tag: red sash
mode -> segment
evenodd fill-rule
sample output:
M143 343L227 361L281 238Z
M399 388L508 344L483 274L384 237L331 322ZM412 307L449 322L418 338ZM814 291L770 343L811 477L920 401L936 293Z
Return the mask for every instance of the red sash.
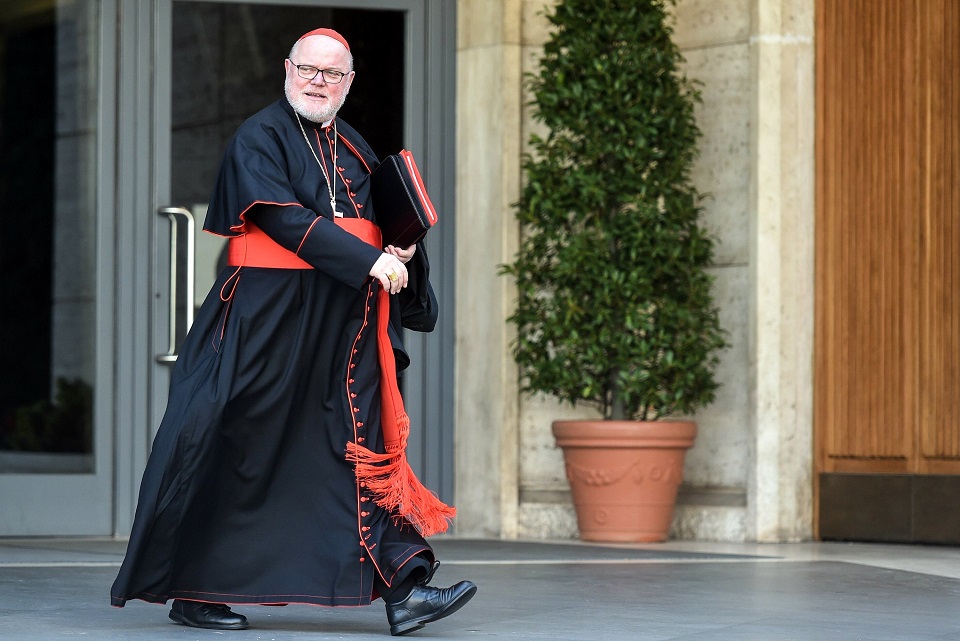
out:
M248 221L243 225L244 232L241 236L229 238L227 261L228 266L238 266L290 269L312 269L311 265L301 259L297 255L278 244L257 226Z

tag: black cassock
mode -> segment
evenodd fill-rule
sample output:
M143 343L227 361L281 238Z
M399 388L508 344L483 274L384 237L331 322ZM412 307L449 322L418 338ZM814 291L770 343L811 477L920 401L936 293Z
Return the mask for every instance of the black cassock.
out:
M288 102L284 98L245 121L228 145L208 211L205 230L227 237L240 236L251 221L315 269L225 268L201 307L173 369L168 405L144 472L134 524L125 559L111 591L111 604L122 607L129 598L162 603L172 597L230 603L302 603L331 606L367 605L377 596L376 576L388 586L414 569L426 569L433 561L433 551L415 528L379 507L357 480L353 465L344 458L348 440L382 452L376 318L378 284L367 274L381 252L333 224L326 181ZM369 174L378 161L362 137L338 119L336 131L302 120L306 135L328 173L336 171L337 209L346 215L376 220L369 194ZM438 308L429 281L429 266L422 245L408 265L411 284L391 301L391 334L398 370L410 363L399 341L399 325L431 332ZM336 169L331 161L335 139L338 161Z

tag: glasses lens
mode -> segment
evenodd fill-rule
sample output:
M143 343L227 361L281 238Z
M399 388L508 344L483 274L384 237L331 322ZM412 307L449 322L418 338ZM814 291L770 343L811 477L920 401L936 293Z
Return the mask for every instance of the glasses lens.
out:
M307 79L311 79L315 78L319 71L319 69L315 67L307 65L297 65L298 73L301 77Z
M322 73L325 81L332 84L336 84L340 82L345 74L342 72L335 70L323 70Z

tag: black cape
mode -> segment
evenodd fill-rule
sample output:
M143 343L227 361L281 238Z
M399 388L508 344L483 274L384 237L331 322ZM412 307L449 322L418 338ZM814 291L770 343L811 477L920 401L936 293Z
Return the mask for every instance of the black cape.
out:
M367 605L377 597L377 580L389 586L412 570L425 570L433 561L433 551L416 529L377 506L358 481L344 454L348 440L381 452L379 374L377 352L375 283L367 274L380 252L334 225L326 183L288 102L282 99L245 121L228 145L207 214L206 231L227 237L241 235L250 221L313 266L312 270L225 267L199 310L173 370L168 405L146 466L127 554L111 591L111 603L121 608L129 598L161 603L174 598L230 603L302 603L331 606ZM378 162L370 148L348 124L337 120L337 208L347 215L376 220L369 194L369 174ZM400 326L431 332L436 322L437 304L429 282L429 265L422 245L408 265L411 285L391 301L391 335L399 370L409 363L400 341ZM307 136L330 173L334 130L302 120Z

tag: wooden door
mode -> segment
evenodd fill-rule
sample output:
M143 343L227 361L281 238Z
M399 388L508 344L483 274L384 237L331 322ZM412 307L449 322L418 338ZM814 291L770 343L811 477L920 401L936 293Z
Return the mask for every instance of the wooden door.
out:
M960 3L955 0L819 0L817 4L816 58L817 160L815 398L815 430L819 535L823 538L960 542L960 158Z

